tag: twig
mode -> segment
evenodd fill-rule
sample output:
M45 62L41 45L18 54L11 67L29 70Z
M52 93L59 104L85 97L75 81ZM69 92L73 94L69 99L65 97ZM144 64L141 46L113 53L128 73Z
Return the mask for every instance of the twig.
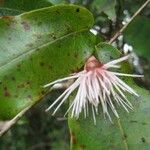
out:
M15 125L15 124L25 113L25 112L31 108L31 104L29 107L27 107L24 109L13 118L12 120L8 121L5 122L0 130L0 137L6 132L14 125Z
M112 37L108 43L110 44L116 40L122 33L127 27L135 18L148 4L150 1L150 0L147 0L135 13L130 19L130 21L125 25Z

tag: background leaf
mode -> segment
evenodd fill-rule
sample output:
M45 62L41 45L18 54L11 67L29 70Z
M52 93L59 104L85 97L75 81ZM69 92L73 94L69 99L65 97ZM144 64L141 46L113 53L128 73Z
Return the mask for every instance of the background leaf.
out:
M0 16L13 15L17 15L23 12L24 12L36 9L47 7L51 6L53 4L49 1L51 0L5 0L3 1L4 0L0 1Z
M149 51L150 35L149 37L150 29L150 18L142 16L137 17L134 21L133 19L133 21L128 27L125 31L124 34L125 39L127 43L128 43L132 46L133 46L134 51L140 56L143 56L149 59L150 55Z
M150 148L150 143L149 117L150 109L149 92L139 87L129 78L124 77L123 80L127 83L134 89L135 89L140 96L139 98L132 96L127 94L128 98L134 107L134 111L130 111L128 114L123 108L116 105L115 106L119 114L120 118L121 119L117 119L112 113L109 109L113 121L113 125L108 119L105 120L101 110L97 117L97 123L95 126L93 122L92 112L89 112L89 117L85 119L82 113L78 120L73 119L69 118L69 123L71 135L72 141L71 139L72 149L75 150L79 150L83 149L90 150L106 150L111 149L120 150L127 149L132 150L137 149L141 149L145 150ZM98 51L99 60L103 62L113 59L121 54L117 50L110 45L103 43L98 45L99 51ZM129 73L130 71L128 63L123 63L122 66L121 72ZM101 108L99 106L99 111Z
M138 16L128 27L125 31L124 35L125 41L126 42L132 46L134 52L140 57L138 67L139 65L141 69L136 69L138 70L144 74L144 79L140 81L145 87L150 88L150 55L149 51L150 35L149 37L150 29L150 18L145 16Z
M115 20L116 18L116 12L115 8L116 4L116 0L94 0L92 4L92 7L97 10L98 15L99 14L103 12L107 15L110 20Z

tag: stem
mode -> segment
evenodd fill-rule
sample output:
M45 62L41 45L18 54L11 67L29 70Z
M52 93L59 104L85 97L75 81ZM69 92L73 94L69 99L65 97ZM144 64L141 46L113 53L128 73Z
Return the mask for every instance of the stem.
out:
M31 108L31 106L29 106L24 109L13 118L12 120L4 122L4 123L1 128L0 131L0 137L9 130L12 126L16 124L16 123L25 113L25 112Z
M111 44L113 43L111 42L114 42L122 33L128 26L135 18L148 4L150 1L150 0L147 0L135 13L130 19L130 21L125 25L112 37L108 43Z

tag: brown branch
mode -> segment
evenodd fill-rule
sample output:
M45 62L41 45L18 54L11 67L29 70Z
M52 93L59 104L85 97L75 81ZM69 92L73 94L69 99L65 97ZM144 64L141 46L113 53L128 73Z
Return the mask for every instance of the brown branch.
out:
M135 13L130 19L130 21L125 25L112 37L108 43L111 44L113 43L111 42L114 42L122 33L128 26L135 18L138 14L139 15L142 10L147 6L150 1L150 0L147 0Z
M2 124L0 130L0 137L9 130L12 126L16 124L16 123L25 113L25 112L31 108L31 105L29 106L24 109L13 118L12 120L6 121L4 123L0 123Z

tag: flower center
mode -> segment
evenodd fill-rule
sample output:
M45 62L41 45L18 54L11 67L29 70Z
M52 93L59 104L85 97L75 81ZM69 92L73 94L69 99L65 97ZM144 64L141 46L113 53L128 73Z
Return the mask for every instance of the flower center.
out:
M98 61L94 56L91 56L87 61L84 68L86 71L92 71L103 66L103 64Z

